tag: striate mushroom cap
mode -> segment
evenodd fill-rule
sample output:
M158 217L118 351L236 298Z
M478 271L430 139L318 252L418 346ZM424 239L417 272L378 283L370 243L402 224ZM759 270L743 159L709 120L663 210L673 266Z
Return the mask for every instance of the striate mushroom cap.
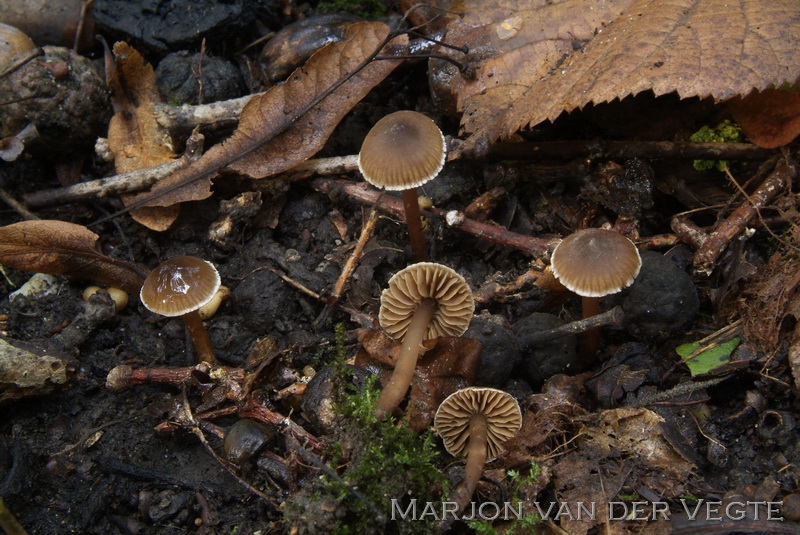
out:
M470 420L473 415L482 413L486 417L487 437L487 452L486 463L498 457L501 446L518 432L522 425L521 409L515 398L509 394L498 389L483 387L467 387L454 392L443 401L437 410L434 420L434 430L441 436L446 450L453 456L459 456L464 450L469 440Z
M400 339L405 335L417 305L424 299L431 298L436 301L436 310L426 332L425 339L430 339L442 336L460 336L468 327L474 312L474 302L471 290L464 278L449 267L437 263L421 262L409 266L396 273L390 278L387 288L382 292L379 319L380 325L393 338Z
M164 316L173 317L181 316L196 310L204 305L212 299L220 286L220 277L215 267L210 263L199 258L190 256L182 256L167 260L152 270L142 285L140 296L142 304L150 311Z
M556 278L567 288L580 296L589 297L601 297L618 292L632 284L639 272L641 265L640 255L635 245L628 239L615 231L593 228L578 231L561 241L552 252L551 267Z
M423 114L412 111L398 111L384 117L377 122L365 137L358 158L358 167L367 182L379 188L390 190L405 190L419 186L436 177L444 165L446 154L446 148L444 138L440 130L432 120Z

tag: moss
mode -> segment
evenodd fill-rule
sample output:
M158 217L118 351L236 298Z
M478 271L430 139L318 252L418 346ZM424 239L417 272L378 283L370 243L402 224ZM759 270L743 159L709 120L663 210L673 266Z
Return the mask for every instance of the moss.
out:
M356 390L351 384L347 367L344 328L337 325L333 355L335 375L334 384L338 385L336 406L337 430L324 460L334 474L320 474L309 487L287 499L285 518L290 525L298 528L301 533L367 534L372 533L432 533L435 527L434 522L422 520L391 522L392 498L403 508L412 497L419 503L430 502L439 503L446 494L446 478L436 467L436 459L439 454L432 431L419 434L393 419L379 420L374 415L379 395L374 376L362 389Z
M706 125L701 128L690 137L691 142L705 143L709 142L724 143L736 143L744 141L741 129L738 125L732 124L730 120L726 120L712 128ZM715 168L720 171L724 171L729 162L722 160L694 160L693 165L696 170L701 171Z

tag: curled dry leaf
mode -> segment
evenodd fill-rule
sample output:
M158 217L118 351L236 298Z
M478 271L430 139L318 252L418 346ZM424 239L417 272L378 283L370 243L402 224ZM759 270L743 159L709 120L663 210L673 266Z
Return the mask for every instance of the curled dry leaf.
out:
M144 279L142 271L134 264L107 256L97 251L95 244L100 237L83 226L67 222L46 220L33 220L0 227L0 264L24 271L63 275L74 278L89 280L120 288L131 294L137 294Z
M794 91L771 89L759 92L754 92L743 98L734 98L727 104L735 120L742 128L749 141L760 147L768 149L780 147L793 141L800 133L800 94Z
M211 148L196 162L158 183L151 191L140 196L136 204L143 203L149 206L170 206L177 203L208 198L211 180L221 169L228 168L254 178L264 178L289 169L317 152L342 118L403 60L370 61L380 50L390 32L388 25L377 22L358 22L349 26L345 40L327 46L313 55L304 66L292 73L286 82L275 86L265 93L253 97L243 109L238 128L228 140ZM398 36L388 46L402 45L407 42L407 36Z
M676 92L682 97L710 97L720 100L796 80L800 72L800 57L796 52L800 43L800 4L795 0L778 0L768 3L752 0L731 4L715 0L679 0L672 2L654 2L650 0L590 1L560 0L528 0L524 2L467 0L458 5L465 17L451 19L447 36L448 44L469 45L476 79L467 81L449 67L434 63L433 83L454 96L465 130L472 135L461 150L481 148L524 127L554 119L564 112L650 90L659 95Z
M108 76L114 115L110 121L108 131L109 150L113 153L116 173L121 174L166 163L176 158L168 132L156 122L153 109L160 100L153 69L135 49L126 43L118 41L113 48L115 60L113 69ZM133 219L153 230L165 230L177 219L179 206L164 208L139 208L131 212ZM123 204L129 205L136 196L122 195Z

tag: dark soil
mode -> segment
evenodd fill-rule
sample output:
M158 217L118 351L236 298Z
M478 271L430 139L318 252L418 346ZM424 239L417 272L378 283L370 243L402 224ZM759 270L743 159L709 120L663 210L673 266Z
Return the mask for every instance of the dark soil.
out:
M320 468L296 452L281 426L272 426L258 445L237 444L253 453L237 453L239 480L184 426L155 426L176 421L185 400L196 411L231 406L214 398L206 377L199 373L185 388L145 385L114 393L104 387L109 371L124 363L136 368L180 368L197 364L181 320L156 317L131 296L131 303L70 345L60 335L86 308L81 294L87 283L60 278L56 293L0 302L4 336L45 347L71 363L70 384L44 396L27 396L0 406L0 497L30 534L324 533L373 516L367 509L358 520L342 506L348 492L338 496L320 486ZM674 351L677 345L698 340L730 322L719 307L742 293L747 280L730 271L766 265L776 248L772 236L760 229L748 241L734 243L710 278L689 274L692 249L685 245L659 250L658 266L646 269L647 282L604 302L604 309L620 302L637 319L626 326L603 328L598 358L588 361L577 356L578 338L566 338L545 347L527 347L519 340L525 333L580 319L580 300L529 284L480 304L468 334L484 344L476 384L509 390L525 404L554 374L568 374L575 404L590 412L621 406L644 406L659 413L673 432L675 449L697 466L684 494L712 500L737 491L752 499L779 500L798 491L800 453L797 393L787 362L790 326L786 324L778 350L770 353L744 342L732 357L736 363L687 394L650 403L651 396L693 382ZM221 202L249 189L233 180L217 186L212 199L184 206L177 222L166 233L151 232L124 215L96 228L103 252L150 267L177 255L195 255L214 262L232 295L206 324L221 363L240 369L271 340L276 346L259 386L264 404L315 434L328 449L317 454L334 472L347 469L335 463L363 446L364 437L332 415L336 324L347 328L346 357L353 357L359 349L353 330L368 326L362 318L377 318L380 293L393 273L408 264L409 250L404 225L383 216L338 307L320 321L325 305L286 281L290 279L325 297L330 295L369 210L345 198L329 198L300 181L276 198L264 197L262 209L237 226L228 245L216 246L208 238L209 227L218 217ZM589 162L586 178L537 181L528 163L454 162L422 192L439 208L463 211L479 195L500 185L508 192L486 216L520 234L563 237L578 227L613 223L620 211L639 221L642 237L670 232L671 216L692 208L687 191L726 198L733 194L722 173L692 171L690 162L616 162L630 177L645 172L653 186L643 193L640 179L608 191L590 182L607 162ZM190 20L176 15L180 1L132 11L133 2L96 1L97 23L107 42L128 38L155 62L170 52L199 52L199 36L208 37L208 51L243 67L245 55L233 55L266 27L276 30L292 20L269 2L206 2L209 15ZM649 121L626 138L663 135L669 119L669 137L714 121L719 110L707 103L645 97L616 111L618 103L589 109L527 134L533 139L586 139L615 135L603 125L652 110ZM457 120L437 115L427 89L425 64L403 66L357 107L330 139L325 155L352 154L375 119L397 109L419 109L435 117L448 135L457 136ZM453 267L475 290L491 282L509 284L532 268L532 257L432 222L427 232L432 260ZM57 187L56 168L83 159L82 175L91 178L112 174L87 151L54 161L40 156L0 167L3 188L18 199L35 190ZM115 199L38 210L37 216L87 225L121 207ZM224 457L222 433L238 420L235 411L209 419L204 429L210 447ZM319 375L306 396L276 394L308 376L309 367ZM430 527L375 520L372 531L406 533ZM5 295L26 281L31 274L7 268L1 289ZM433 468L451 476L454 460L438 445ZM404 498L397 476L386 473L386 495ZM746 180L758 165L734 163L734 173ZM20 220L18 213L6 208L0 212L3 226ZM170 25L170 40L155 37L156 23ZM367 372L355 370L351 381L363 389ZM541 490L542 501L555 492L553 482ZM455 524L452 533L467 532L465 524ZM266 493L258 497L243 481ZM647 488L626 488L622 491L646 493ZM499 500L489 489L481 496ZM243 431L258 437L258 428Z

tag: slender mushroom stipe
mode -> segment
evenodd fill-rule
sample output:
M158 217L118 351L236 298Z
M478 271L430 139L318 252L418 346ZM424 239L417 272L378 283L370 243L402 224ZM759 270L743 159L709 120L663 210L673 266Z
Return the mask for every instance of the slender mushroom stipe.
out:
M637 248L629 239L616 232L609 230L592 228L577 231L560 242L553 251L551 258L552 273L566 288L582 297L582 311L584 319L599 314L599 298L618 292L631 285L641 269L641 259ZM599 331L594 329L584 332L581 353L586 360L592 359L596 353L599 343Z
M396 191L402 191L405 214L414 261L423 262L428 260L427 248L421 225L419 204L416 188L435 178L443 167L446 155L446 147L443 135L434 122L426 116L414 111L398 111L384 117L376 123L364 139L358 158L358 167L366 181L378 188Z
M388 288L382 292L379 319L381 326L393 338L402 340L401 349L389 382L384 386L378 401L377 415L382 417L396 409L406 394L411 383L423 340L443 336L459 336L466 330L474 312L474 303L471 291L464 278L448 267L433 263L418 263L410 266L395 274L389 281Z
M522 425L522 417L519 405L515 398L509 394L497 389L481 387L468 387L459 390L447 397L438 408L434 420L434 429L441 436L446 450L452 455L457 456L462 454L466 456L465 477L463 486L456 490L455 497L460 511L474 493L482 474L485 463L494 459L499 455L503 443L517 434Z

